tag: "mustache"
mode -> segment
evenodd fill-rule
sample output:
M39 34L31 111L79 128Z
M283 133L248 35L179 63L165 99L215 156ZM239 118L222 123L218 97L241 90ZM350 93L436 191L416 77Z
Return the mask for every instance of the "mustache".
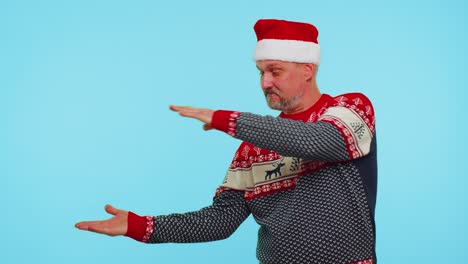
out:
M278 90L274 88L269 88L271 89L264 90L264 95L266 96L272 94L274 94L278 96L281 96L281 94Z

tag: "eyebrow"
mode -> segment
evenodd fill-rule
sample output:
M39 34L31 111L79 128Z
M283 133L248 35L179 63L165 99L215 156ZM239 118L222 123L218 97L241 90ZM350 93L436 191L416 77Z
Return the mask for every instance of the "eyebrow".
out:
M267 65L267 68L272 68L277 67L281 68L281 65L277 63L274 63Z
M280 64L276 63L271 63L273 64L269 64L264 68L268 70L269 69L274 68L278 68L282 70L283 68ZM260 71L262 71L257 65L256 68Z

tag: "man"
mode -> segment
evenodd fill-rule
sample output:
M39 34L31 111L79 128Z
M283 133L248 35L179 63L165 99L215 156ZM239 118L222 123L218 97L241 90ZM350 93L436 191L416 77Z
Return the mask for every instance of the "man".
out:
M140 241L148 243L213 241L228 238L251 213L260 227L258 235L257 257L261 263L348 263L376 263L374 214L377 182L375 123L373 108L369 100L363 94L353 93L333 97L320 93L316 83L317 68L320 62L320 52L317 40L318 32L314 25L280 20L259 20L254 27L258 40L254 56L261 78L261 85L269 107L282 111L278 118L247 113L176 106L169 107L183 116L197 119L204 123L204 130L217 129L243 141L236 153L223 183L217 190L212 205L195 212L153 217L142 217L130 212L119 210L107 205L106 211L115 216L108 220L77 223L76 228L111 235L125 235Z

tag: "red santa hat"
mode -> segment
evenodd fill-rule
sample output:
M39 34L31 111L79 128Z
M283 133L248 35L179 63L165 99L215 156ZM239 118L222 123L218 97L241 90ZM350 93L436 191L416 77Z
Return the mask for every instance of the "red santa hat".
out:
M317 28L313 25L305 23L271 19L259 19L254 27L258 42L257 43L254 55L254 60L277 60L302 63L312 63L318 65L320 64L320 47L317 40L318 34Z

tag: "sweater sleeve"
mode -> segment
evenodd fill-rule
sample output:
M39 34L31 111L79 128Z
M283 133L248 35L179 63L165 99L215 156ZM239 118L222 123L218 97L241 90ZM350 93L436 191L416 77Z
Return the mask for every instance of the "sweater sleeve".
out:
M283 156L297 157L308 160L332 162L356 159L367 155L370 150L370 146L374 132L374 119L372 106L367 98L360 94L354 94L357 103L351 103L341 102L328 108L316 122L306 122L268 116L262 116L249 113L240 113L231 111L219 110L214 113L212 124L214 128L228 133L236 138L243 140L261 148L272 150Z
M225 239L230 236L249 215L250 211L246 205L243 192L237 191L224 191L214 197L213 204L198 211L190 212L182 214L174 214L152 217L147 217L139 216L131 212L129 213L128 230L126 235L138 241L146 243L164 243L168 242L179 243L205 242Z

